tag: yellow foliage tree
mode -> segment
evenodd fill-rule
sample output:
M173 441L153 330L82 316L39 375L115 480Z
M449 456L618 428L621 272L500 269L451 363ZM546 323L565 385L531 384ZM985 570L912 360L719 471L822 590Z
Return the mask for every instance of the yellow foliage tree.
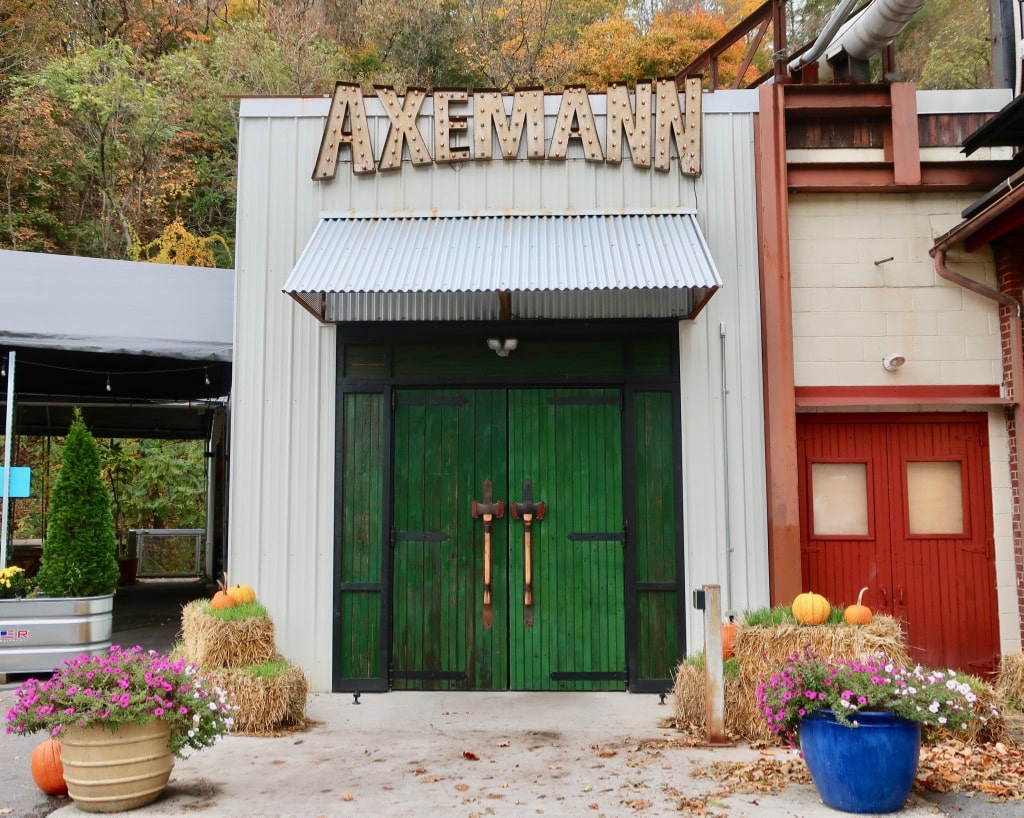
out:
M130 254L133 259L158 263L204 267L217 267L213 246L220 245L230 260L231 255L229 246L222 236L197 237L186 228L181 219L177 218L165 228L161 235L147 244L133 243Z

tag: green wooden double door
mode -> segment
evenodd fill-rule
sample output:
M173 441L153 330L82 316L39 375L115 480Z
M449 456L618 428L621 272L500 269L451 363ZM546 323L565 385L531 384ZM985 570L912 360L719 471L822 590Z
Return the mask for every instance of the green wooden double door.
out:
M391 544L391 686L396 689L594 690L624 688L627 680L622 395L619 389L395 389L393 425L393 502ZM514 520L511 504L530 499L545 506L542 518L531 521L528 544L524 514ZM503 503L503 514L491 522L490 547L486 550L484 515L474 516L474 503ZM485 610L485 574L490 577L490 610ZM486 498L484 481L490 481L492 495Z

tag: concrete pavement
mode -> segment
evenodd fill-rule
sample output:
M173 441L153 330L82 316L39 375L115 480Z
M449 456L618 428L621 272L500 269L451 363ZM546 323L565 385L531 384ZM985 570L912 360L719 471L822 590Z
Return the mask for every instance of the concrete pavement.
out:
M812 784L791 784L775 794L758 789L759 768L744 773L748 793L695 773L695 768L762 759L761 765L784 764L803 770L796 754L781 748L763 752L744 746L711 749L686 747L679 732L660 726L671 712L656 696L619 693L398 693L361 695L358 706L350 694L312 694L307 709L309 729L274 737L233 736L176 764L168 788L157 802L132 812L139 815L251 816L401 816L461 818L476 816L641 816L694 815L771 818L842 815L821 804ZM176 638L181 602L206 591L194 582L175 585L143 585L122 589L115 601L114 642L167 651ZM84 814L67 798L48 798L37 789L30 776L29 756L42 737L0 735L0 816L70 818ZM981 795L928 795L915 794L900 815L912 818L937 815L1020 818L1024 813L1021 803L991 804ZM16 682L0 686L0 712L5 713L12 703Z
M307 712L313 723L307 730L269 738L234 736L175 765L167 791L157 802L132 812L139 815L248 816L414 816L418 818L490 816L616 816L721 815L756 818L834 816L839 814L821 804L811 784L791 784L778 794L725 792L722 783L694 775L694 768L720 762L755 760L763 754L746 746L708 749L680 746L678 731L658 727L670 708L658 705L658 697L611 693L400 693L362 696L357 706L349 694L312 695ZM943 814L916 794L901 815L912 818ZM51 799L54 818L72 818L83 813L67 799ZM30 753L36 740L4 736L5 752ZM772 750L769 758L780 763L797 758L791 751ZM15 784L33 786L26 767Z

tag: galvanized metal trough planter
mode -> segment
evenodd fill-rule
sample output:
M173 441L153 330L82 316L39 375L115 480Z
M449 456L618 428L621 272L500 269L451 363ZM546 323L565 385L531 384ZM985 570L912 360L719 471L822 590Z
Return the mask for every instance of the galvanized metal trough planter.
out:
M60 666L63 660L84 653L98 655L107 652L111 644L112 628L113 594L91 597L69 597L14 599L0 600L0 675L30 673L47 673Z

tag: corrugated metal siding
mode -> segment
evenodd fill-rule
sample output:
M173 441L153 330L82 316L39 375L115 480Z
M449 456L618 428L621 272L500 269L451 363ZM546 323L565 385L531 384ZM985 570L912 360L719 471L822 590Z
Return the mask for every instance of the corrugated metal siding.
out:
M695 322L680 322L680 363L682 375L682 415L687 589L714 582L722 586L723 604L740 611L769 603L760 320L753 118L745 113L705 116L704 180L716 182L699 188L698 210L706 238L725 281ZM702 644L702 618L697 614L688 619L688 639L695 650Z
M459 308L466 307L470 318L494 311L496 299L464 299L461 294L505 291L512 292L518 318L691 317L695 297L699 303L722 282L693 214L684 212L610 213L543 213L361 214L322 218L285 285L284 291L307 299L313 293L350 294L356 297L331 302L330 321L396 320L442 320L442 315L460 319ZM427 295L413 300L401 299L391 308L390 298L405 294Z
M275 620L277 642L288 659L302 666L316 691L331 688L335 411L335 325L320 324L281 289L324 212L422 210L694 210L725 283L694 322L681 322L686 562L686 587L723 581L724 506L722 492L720 321L728 326L730 518L737 607L767 602L767 580L758 293L754 211L752 111L705 113L704 175L699 179L632 168L599 165L572 158L563 162L498 161L428 167L357 178L343 168L329 184L310 181L326 110L326 100L243 100L240 133L234 382L232 400L229 572L232 580L254 585ZM477 294L463 294L452 309L489 319L493 305ZM756 98L745 92L715 92L743 102ZM690 617L691 640L700 632L700 617ZM401 310L420 310L412 293Z

